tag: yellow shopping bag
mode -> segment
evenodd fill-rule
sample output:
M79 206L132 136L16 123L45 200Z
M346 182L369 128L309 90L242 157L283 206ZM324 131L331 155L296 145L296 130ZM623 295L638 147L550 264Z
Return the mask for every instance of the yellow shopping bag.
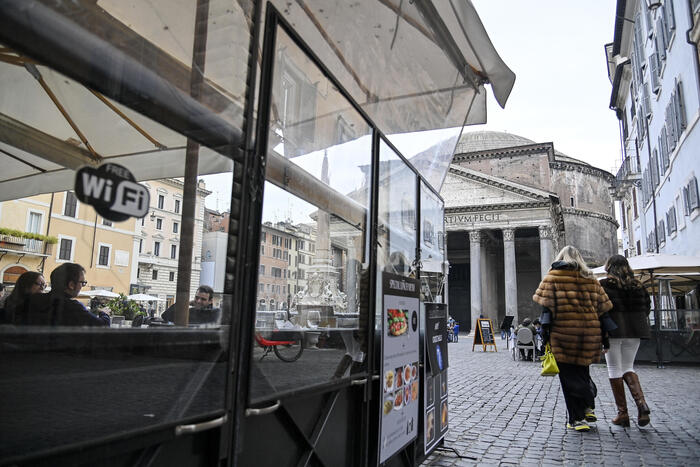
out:
M557 363L553 354L549 343L547 343L545 349L545 353L540 358L542 362L542 367L541 376L554 376L559 374L559 369Z

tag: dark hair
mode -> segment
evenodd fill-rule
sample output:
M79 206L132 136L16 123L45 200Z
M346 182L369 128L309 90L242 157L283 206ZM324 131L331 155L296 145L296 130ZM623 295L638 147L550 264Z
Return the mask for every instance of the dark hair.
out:
M621 255L612 255L606 262L605 269L610 279L624 289L636 288L642 286L641 282L634 277L634 273L625 257Z
M63 292L71 281L74 282L78 282L80 278L80 274L85 272L85 270L80 264L74 263L64 263L53 270L50 275L52 292Z
M210 286L204 285L198 286L197 293L202 292L207 293L209 296L209 300L212 300L214 295L214 291Z
M539 319L535 319L532 324L535 325L540 324L541 326L541 323Z
M522 321L522 325L525 326L527 326L531 324L531 320L530 318L526 318Z
M30 295L30 291L32 286L42 274L34 271L27 271L19 277L12 292L6 300L5 307L11 314L22 309Z

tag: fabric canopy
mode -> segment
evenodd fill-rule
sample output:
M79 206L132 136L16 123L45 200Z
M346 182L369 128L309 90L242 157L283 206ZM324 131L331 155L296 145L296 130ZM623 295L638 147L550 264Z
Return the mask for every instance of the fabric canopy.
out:
M198 100L189 95L195 10L189 3L158 0L125 3L114 0L67 2L46 2L35 0L9 0L0 4L0 78L3 83L0 117L0 201L74 188L74 171L84 165L95 165L109 161L127 166L139 181L182 176L186 137L208 142L210 148L200 153L199 175L231 171L231 159L244 156L231 150L241 144L247 74L250 10L237 2L211 2L206 65L203 88ZM504 106L516 77L497 54L470 0L419 2L383 0L360 2L313 0L286 2L275 0L273 4L385 135L463 126L486 121L485 84L490 84L497 101ZM445 148L435 148L440 154L440 171L446 172ZM437 174L430 179L440 181L445 177ZM88 87L77 83L88 77ZM319 149L310 145L303 153Z
M691 256L660 254L650 254L628 258L628 261L633 271L638 274L645 273L653 273L656 275L673 275L696 274L700 273L700 257ZM596 268L592 272L597 276L602 277L606 275L604 266Z

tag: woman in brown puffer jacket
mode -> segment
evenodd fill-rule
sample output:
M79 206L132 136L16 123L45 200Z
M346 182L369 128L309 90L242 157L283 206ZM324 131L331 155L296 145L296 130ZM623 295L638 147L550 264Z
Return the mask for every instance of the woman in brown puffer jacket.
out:
M610 350L605 356L611 385L618 412L612 423L626 427L630 424L623 381L627 384L638 409L638 426L646 426L650 421L650 411L644 397L638 377L633 368L634 361L640 344L640 339L648 339L650 335L650 328L647 317L650 311L650 297L643 285L635 277L626 258L620 255L614 255L607 260L605 267L608 277L600 281L613 305L610 315L619 328L610 332Z
M568 419L567 427L579 431L586 431L590 429L588 422L596 422L594 399L596 395L596 389L590 377L589 364L599 361L603 347L603 338L601 328L601 318L605 318L612 305L605 292L586 265L577 249L572 246L566 246L561 250L547 275L542 280L533 298L535 302L543 306L543 313L540 319L544 328L543 337L545 342L550 341L552 350L560 370L559 377L568 412Z

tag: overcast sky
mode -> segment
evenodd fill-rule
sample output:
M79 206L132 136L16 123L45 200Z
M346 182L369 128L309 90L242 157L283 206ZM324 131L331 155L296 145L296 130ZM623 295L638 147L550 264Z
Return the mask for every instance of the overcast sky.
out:
M496 49L506 63L517 74L515 85L504 110L499 107L489 89L487 125L466 127L464 131L483 130L505 131L539 142L553 142L556 150L600 168L615 173L620 164L619 128L614 112L608 108L612 86L607 76L604 45L613 41L616 2L612 0L472 0Z

